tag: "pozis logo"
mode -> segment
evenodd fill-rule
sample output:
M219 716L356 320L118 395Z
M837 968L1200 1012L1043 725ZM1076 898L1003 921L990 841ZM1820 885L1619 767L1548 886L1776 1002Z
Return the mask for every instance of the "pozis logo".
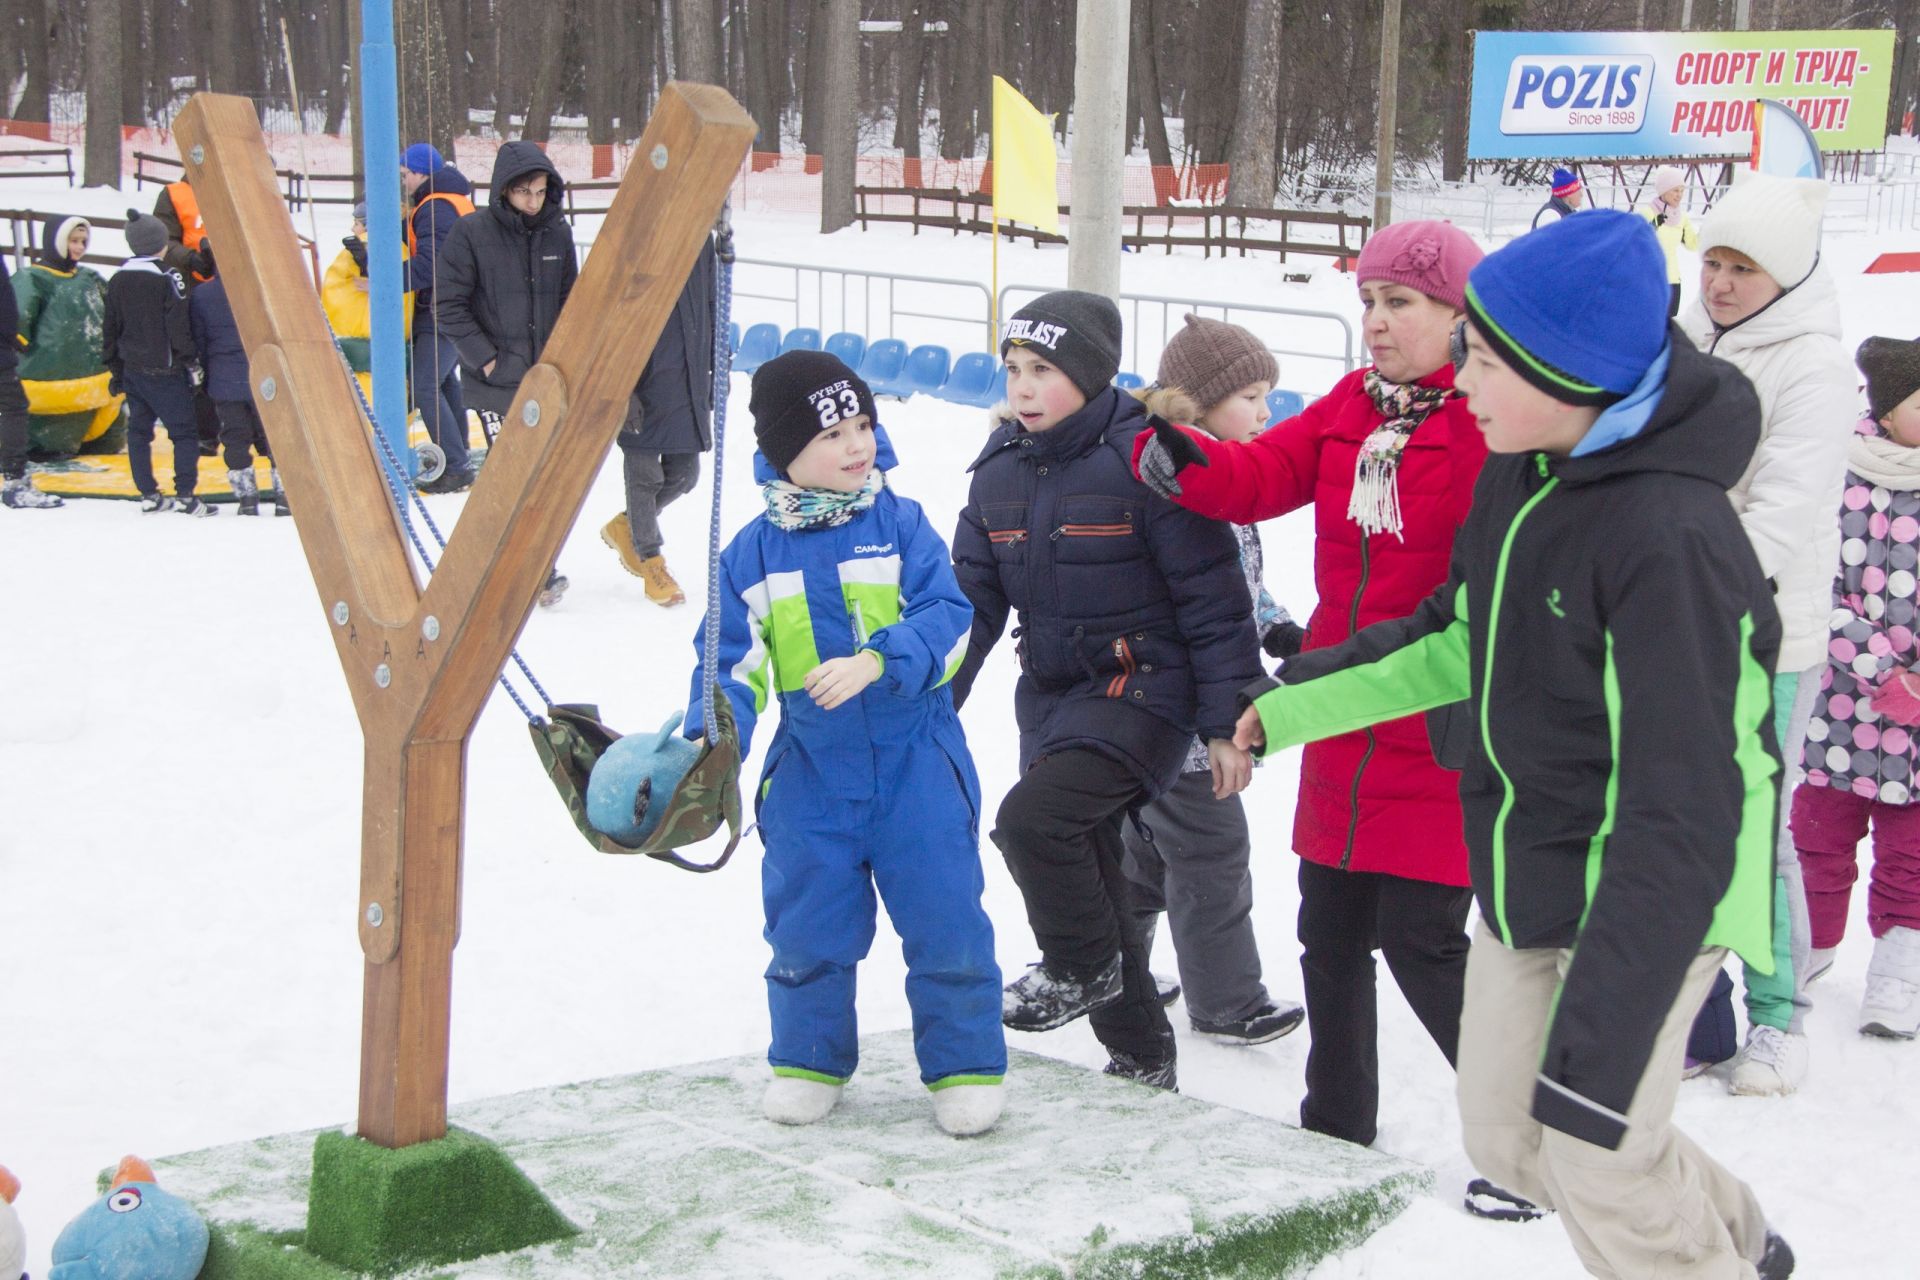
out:
M1645 56L1517 56L1511 65L1501 112L1501 133L1509 135L1632 133L1639 130L1644 120L1653 76L1653 58Z

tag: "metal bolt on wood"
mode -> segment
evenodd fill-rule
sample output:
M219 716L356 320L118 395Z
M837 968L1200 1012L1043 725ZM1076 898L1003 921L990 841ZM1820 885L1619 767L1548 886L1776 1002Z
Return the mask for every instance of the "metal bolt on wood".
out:
M383 908L378 902L368 903L365 913L365 917L369 926L377 928L382 925L384 918Z
M531 427L538 425L541 415L541 408L537 400L528 399L523 406L522 417L524 425Z
M260 388L262 398L267 401L272 401L277 393L277 381L272 377L267 377L262 380Z
M204 146L196 144L190 148L190 158L195 165L200 165L204 164L205 158Z
M343 600L335 603L331 612L334 622L338 625L346 625L350 617L349 605Z
M374 679L377 686L383 689L389 687L391 683L392 675L390 665L382 663L375 668Z
M655 145L650 154L650 159L653 167L657 170L664 169L668 163L669 153L666 145Z
M439 638L441 629L438 618L433 615L429 615L423 620L421 629L424 639L428 641L435 641Z

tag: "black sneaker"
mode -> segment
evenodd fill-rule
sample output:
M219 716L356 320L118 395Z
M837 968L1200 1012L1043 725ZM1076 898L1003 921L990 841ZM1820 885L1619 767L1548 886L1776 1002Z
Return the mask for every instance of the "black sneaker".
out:
M1179 999L1182 992L1181 984L1177 981L1158 974L1151 974L1154 983L1157 997L1162 1007L1170 1007Z
M1468 1184L1464 1207L1469 1214L1489 1220L1507 1222L1525 1222L1537 1220L1545 1216L1546 1210L1535 1204L1482 1178L1475 1178Z
M1077 975L1046 960L1028 967L1026 974L1003 988L1002 1022L1007 1028L1026 1031L1043 1031L1055 1029L1123 998L1122 960L1118 954L1093 974Z
M199 518L211 517L218 514L218 509L192 495L176 497L172 509L182 514Z
M1279 1005L1269 1000L1246 1017L1221 1023L1204 1023L1198 1020L1190 1020L1193 1031L1203 1038L1221 1043L1250 1046L1269 1042L1284 1036L1298 1027L1305 1018L1304 1008L1296 1004Z
M1778 1233L1768 1230L1763 1256L1756 1265L1759 1280L1785 1280L1793 1274L1796 1259L1786 1241Z
M160 494L145 494L141 496L140 509L143 513L155 513L172 511L176 509L176 499Z
M419 492L431 494L448 494L463 491L471 487L476 477L476 470L471 468L457 470L449 468L433 480L421 483L417 487Z
M1132 1080L1151 1087L1177 1093L1177 1061L1171 1057L1157 1061L1148 1061L1120 1051L1110 1050L1110 1061L1103 1069L1103 1074Z

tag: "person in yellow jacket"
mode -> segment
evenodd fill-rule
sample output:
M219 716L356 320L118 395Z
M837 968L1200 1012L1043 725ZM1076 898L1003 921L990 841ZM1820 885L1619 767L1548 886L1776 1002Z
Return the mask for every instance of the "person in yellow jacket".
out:
M343 239L343 249L329 266L323 279L321 294L324 312L368 401L372 403L372 383L370 349L371 314L367 260L367 208L364 202L354 205L352 235ZM403 326L410 323L413 298L403 294Z
M1680 251L1699 252L1698 232L1684 207L1686 188L1684 171L1674 165L1663 165L1655 169L1651 181L1653 196L1637 210L1653 227L1665 257L1670 288L1669 319L1677 316L1681 298L1682 264Z

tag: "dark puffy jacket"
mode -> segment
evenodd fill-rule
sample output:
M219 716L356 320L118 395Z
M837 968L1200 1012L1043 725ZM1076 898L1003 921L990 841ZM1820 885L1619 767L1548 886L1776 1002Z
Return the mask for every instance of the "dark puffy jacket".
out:
M130 258L107 284L102 359L116 379L128 370L148 374L174 374L197 362L190 326L187 287L182 276L151 258Z
M976 611L966 658L954 682L956 702L964 701L982 661L1001 635L1010 609L1019 615L1015 633L1022 672L1015 697L1023 770L1042 755L1069 748L1092 748L1128 764L1152 794L1176 779L1193 735L1232 737L1240 682L1261 672L1251 602L1231 526L1192 514L1153 494L1133 476L1129 463L1134 438L1146 425L1145 409L1132 397L1108 387L1070 418L1039 434L1004 421L974 464L970 497L958 523L953 549L958 579Z
M473 187L466 177L450 165L443 165L415 191L409 221L414 243L407 265L405 290L414 294L414 331L416 335L431 332L435 320L434 293L440 270L439 258L452 230L463 214L449 200L429 200L432 195L456 196L469 203Z
M714 331L716 323L717 255L711 237L705 242L672 313L658 339L635 392L638 411L638 430L633 429L633 416L622 434L622 446L657 453L702 453L711 447L711 419L714 395Z
M206 374L206 392L214 401L248 401L251 396L248 358L234 314L225 293L223 280L217 277L191 291L188 303L191 332L200 362Z
M500 413L508 408L523 376L535 362L550 335L577 276L577 260L570 228L562 216L564 182L544 153L530 142L510 142L502 147L496 159L490 205L458 220L441 248L434 304L440 334L459 346L465 400L472 408ZM530 219L508 204L505 191L516 181L541 172L547 175L546 203ZM481 371L490 361L494 366L490 374Z

